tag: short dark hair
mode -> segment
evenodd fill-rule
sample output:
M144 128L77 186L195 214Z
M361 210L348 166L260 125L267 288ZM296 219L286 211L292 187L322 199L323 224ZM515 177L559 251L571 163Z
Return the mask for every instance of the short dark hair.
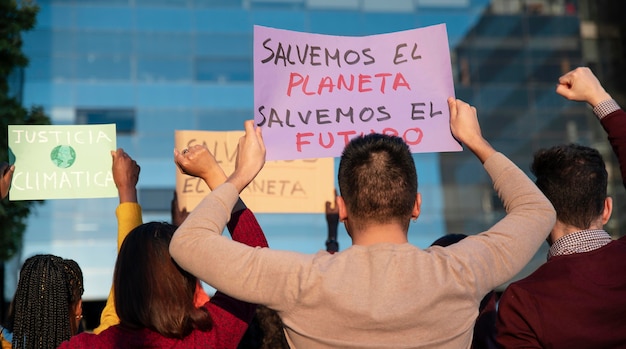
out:
M565 223L581 229L587 229L596 218L602 214L605 200L607 196L607 184L608 176L602 156L596 149L576 144L567 144L539 150L535 154L531 169L532 173L536 176L536 185L552 203L556 211L558 220Z
M352 139L344 149L340 162L338 173L338 179L340 192L352 217L356 218L363 223L372 222L379 223L400 222L407 230L415 202L418 185L415 164L409 148L402 138L396 136L372 133Z
M447 234L435 240L431 245L432 246L439 246L446 247L456 243L466 238L468 236L464 234L456 233L458 234Z
M194 293L196 288L197 278L182 269L174 262L169 253L169 244L176 229L174 225L168 223L150 222L141 225L132 230L121 245L114 271L114 294L116 311L120 319L120 326L132 329L148 328L170 338L183 338L196 329L207 331L212 329L212 321L210 315L205 308L196 308L194 304Z
M13 332L12 348L56 348L64 341L69 340L71 336L77 333L76 323L70 319L73 315L73 310L80 300L84 291L82 271L75 261L48 254L33 255L25 260L20 271L19 279L15 295L9 310L7 328Z

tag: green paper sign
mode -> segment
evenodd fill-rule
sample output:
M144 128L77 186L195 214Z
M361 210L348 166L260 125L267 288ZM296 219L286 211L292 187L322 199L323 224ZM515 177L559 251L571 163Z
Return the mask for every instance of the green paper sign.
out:
M111 150L116 150L116 131L115 124L104 124L102 125L8 125L9 163L16 165L8 198L13 201L24 200L117 197L117 190L113 180Z

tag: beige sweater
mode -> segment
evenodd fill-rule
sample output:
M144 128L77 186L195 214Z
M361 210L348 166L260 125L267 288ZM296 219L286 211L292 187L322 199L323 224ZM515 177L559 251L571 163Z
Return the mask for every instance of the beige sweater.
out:
M523 172L503 155L496 153L486 160L484 167L490 175L508 213L503 219L486 232L471 236L447 248L433 247L423 250L409 244L379 244L371 246L353 246L335 254L321 251L314 255L245 246L220 235L238 198L237 190L230 183L220 186L203 200L175 233L170 245L170 253L182 267L222 292L245 301L262 304L278 311L286 327L286 335L293 348L469 348L479 303L486 293L513 277L532 257L544 240L555 222L555 211L550 203Z

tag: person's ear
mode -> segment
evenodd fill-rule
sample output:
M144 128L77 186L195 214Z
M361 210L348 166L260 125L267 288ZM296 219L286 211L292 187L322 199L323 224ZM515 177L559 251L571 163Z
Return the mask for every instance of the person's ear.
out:
M337 196L336 199L336 205L338 209L339 213L339 218L340 222L343 222L348 219L348 215L347 208L345 202L341 196Z
M72 311L70 315L70 327L71 335L75 335L78 331L80 327L80 322L81 322L83 318L82 310L82 299L79 299L77 303L72 307Z
M415 220L419 217L421 210L421 205L422 201L421 194L417 192L416 197L415 203L414 205L411 217L411 219Z
M611 216L613 208L613 201L611 197L607 197L604 202L604 206L602 214L602 224L605 225L609 220Z
M74 314L78 320L79 317L80 318L82 318L82 299L80 299L76 304L74 307Z

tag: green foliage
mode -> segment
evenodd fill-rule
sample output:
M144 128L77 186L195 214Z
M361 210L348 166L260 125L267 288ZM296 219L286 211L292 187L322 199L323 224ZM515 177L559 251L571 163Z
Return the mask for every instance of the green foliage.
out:
M2 131L0 135L0 161L8 161L8 125L17 124L35 125L50 124L50 120L45 114L41 107L33 107L29 109L25 109L16 98L10 96L9 76L13 72L18 72L29 63L22 51L22 44L21 33L34 28L38 7L29 1L0 0L0 123ZM22 241L22 237L26 227L26 222L34 205L41 201L9 201L5 199L0 201L0 262L9 258L20 248Z

